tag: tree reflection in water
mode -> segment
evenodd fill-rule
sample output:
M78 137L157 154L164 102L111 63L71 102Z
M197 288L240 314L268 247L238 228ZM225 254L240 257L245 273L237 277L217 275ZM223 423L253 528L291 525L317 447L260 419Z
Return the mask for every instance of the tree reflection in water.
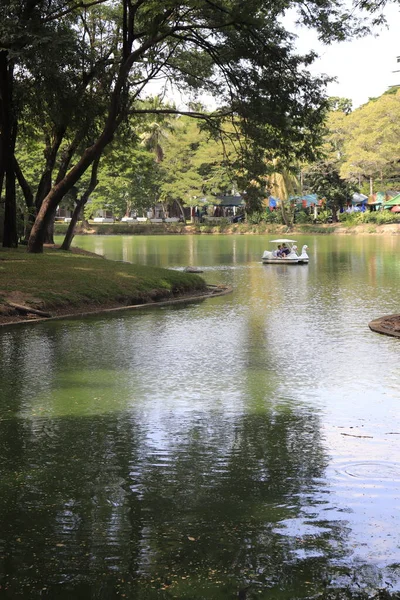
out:
M228 419L221 414L191 416L184 422L176 423L173 415L166 416L164 427L170 437L159 440L132 415L121 414L117 417L39 419L24 422L14 419L1 421L2 460L1 503L1 585L7 597L96 598L130 597L135 598L232 598L242 590L243 597L268 597L271 592L278 598L307 597L322 591L341 570L333 565L346 551L346 532L340 524L313 520L313 506L328 502L329 490L324 487L323 478L326 458L322 449L317 418L291 410L272 411L262 414L250 414ZM300 536L282 534L281 526L296 520L312 522L312 531Z

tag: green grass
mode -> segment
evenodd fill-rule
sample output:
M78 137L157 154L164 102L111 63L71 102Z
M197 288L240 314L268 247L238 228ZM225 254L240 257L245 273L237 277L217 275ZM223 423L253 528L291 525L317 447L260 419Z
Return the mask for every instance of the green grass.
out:
M92 224L91 222L90 227L91 231L98 235L152 235L177 234L184 232L184 224L180 223L161 223L157 224L147 223L136 223L132 224L126 223L100 224ZM56 235L65 235L69 224L57 222L56 221L54 231ZM84 229L82 232L79 227L75 230L77 234L86 233Z
M0 302L10 299L15 302L39 308L58 308L77 307L87 304L95 305L138 304L204 290L206 286L204 280L197 275L155 267L148 267L106 260L100 257L77 254L54 249L46 249L43 254L27 254L25 247L16 250L0 249Z

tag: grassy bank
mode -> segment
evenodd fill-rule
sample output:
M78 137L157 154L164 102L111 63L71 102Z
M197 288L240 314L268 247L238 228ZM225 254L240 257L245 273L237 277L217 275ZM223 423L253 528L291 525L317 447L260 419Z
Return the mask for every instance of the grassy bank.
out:
M3 322L17 313L11 304L17 304L57 314L65 314L78 311L84 312L100 308L134 304L139 304L206 291L205 281L197 275L159 268L147 267L119 262L110 261L98 256L78 251L64 252L57 249L45 249L44 254L27 254L25 247L16 250L0 249L0 316Z
M320 234L324 235L345 234L400 234L400 220L396 223L379 224L375 223L343 222L335 224L296 224L289 230L286 226L277 224L268 224L264 222L256 224L246 223L240 223L234 224L226 222L216 225L207 224L159 223L155 224L147 223L132 224L122 223L91 225L89 230L77 227L76 234L115 235L193 235L212 234L259 235L298 234L311 235ZM55 234L64 235L67 230L67 224L61 223L55 223Z

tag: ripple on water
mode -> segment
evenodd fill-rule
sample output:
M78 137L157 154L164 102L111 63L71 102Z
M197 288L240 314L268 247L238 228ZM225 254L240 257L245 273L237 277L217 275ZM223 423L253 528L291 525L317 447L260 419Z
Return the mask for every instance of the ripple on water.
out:
M335 470L338 475L360 479L367 482L373 480L389 480L392 482L400 482L400 464L382 461L362 461L343 464L335 467Z

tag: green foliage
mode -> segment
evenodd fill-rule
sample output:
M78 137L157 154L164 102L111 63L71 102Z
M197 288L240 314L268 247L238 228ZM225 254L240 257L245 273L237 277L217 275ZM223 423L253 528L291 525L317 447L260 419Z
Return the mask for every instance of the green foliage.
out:
M258 211L254 211L248 215L247 219L247 223L252 224L258 224L266 220L266 213Z
M174 177L174 168L166 166L165 187L160 192L163 200L213 193L234 180L238 188L248 192L250 211L260 209L260 195L255 193L268 163L278 156L290 164L300 160L314 160L318 155L327 103L325 92L326 77L313 77L307 68L315 57L313 53L305 56L295 55L292 37L284 28L281 17L292 7L301 23L316 29L325 40L343 39L366 27L359 24L344 2L311 0L305 5L297 0L265 4L264 0L203 2L197 0L158 2L151 0L84 3L67 3L60 1L22 3L12 0L0 6L0 33L8 66L13 66L14 79L8 83L14 91L12 110L18 121L37 134L45 146L46 164L42 170L39 190L48 200L33 229L30 251L40 251L46 221L66 194L76 185L80 194L84 186L79 183L130 115L156 114L146 130L136 122L135 134L147 134L147 147L153 149L160 164L163 158L163 148L157 116L166 111L161 105L150 107L143 99L151 86L162 78L187 95L205 93L213 95L220 107L211 114L198 114L215 134L237 144L233 163L234 175L228 175L227 163L198 162L193 155L199 148L193 145L187 157L193 168L185 171L183 154L176 151L176 158L182 177ZM109 178L97 193L103 204L108 202L108 190L115 184L119 205L132 193L114 175L102 172ZM148 181L139 195L153 195L155 183Z
M372 223L378 225L382 225L394 223L400 223L400 215L396 213L393 213L389 210L381 210L379 211L367 211L363 212L341 213L339 217L340 222L341 222L348 226L354 226L366 223Z
M348 116L348 128L344 148L345 159L341 168L341 175L349 180L359 181L359 179L383 177L389 175L399 175L398 158L400 151L400 92L398 89L395 94L383 95L375 101L367 103Z
M295 219L296 224L300 224L311 223L313 222L313 215L303 210L298 210L300 211L296 212Z
M248 224L259 224L263 223L276 224L283 224L282 213L278 210L269 211L268 209L264 211L254 211L248 215L246 220Z
M266 223L273 224L284 224L281 211L277 210L269 211L271 210L267 210L264 214L264 220Z
M351 198L356 189L354 185L341 177L339 173L340 166L338 162L325 160L316 163L304 170L304 185L313 192L317 194L319 198L325 198L327 206L334 214L340 208L344 207Z
M163 149L163 160L160 166L160 199L164 202L170 203L175 200L189 206L195 206L201 200L207 199L213 204L215 195L223 193L230 193L235 186L233 169L232 164L235 159L235 151L231 143L227 142L223 145L220 139L211 138L208 132L198 127L198 123L193 119L186 117L182 117L176 121L174 130L165 141Z
M91 195L90 201L85 210L85 215L88 219L101 209L108 209L117 217L121 217L132 211L137 211L140 215L156 203L159 192L159 182L160 170L152 154L142 146L135 147L134 145L124 146L123 140L119 140L105 156L100 166L99 175L99 184Z
M348 114L352 112L352 100L347 98L339 97L330 97L328 101L329 103L329 109L332 111L339 111L345 114Z

